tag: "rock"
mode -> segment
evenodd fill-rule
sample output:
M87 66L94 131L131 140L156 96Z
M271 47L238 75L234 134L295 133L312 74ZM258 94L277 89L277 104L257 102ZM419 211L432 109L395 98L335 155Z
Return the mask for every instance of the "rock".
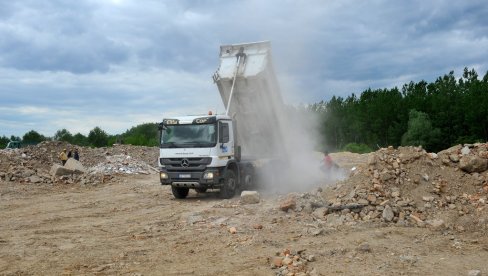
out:
M271 261L271 265L277 268L281 267L283 264L283 259L280 257L273 257Z
M398 200L397 205L401 207L405 207L408 206L409 202L410 201L402 200L400 201L399 202Z
M435 153L429 153L428 156L432 159L437 159L438 157L439 156Z
M449 154L449 158L452 162L456 163L460 161L458 160L460 160L458 155L456 154L451 154L450 156Z
M421 177L425 180L424 181L428 182L429 180L429 176L426 174L425 174Z
M471 173L476 172L483 172L488 169L488 159L486 159L476 156L463 156L460 160L459 164L459 168L464 171Z
M307 256L306 260L309 262L313 262L317 260L316 259L315 255L311 255Z
M302 211L308 214L310 214L314 211L313 208L312 204L309 202L305 203L305 204Z
M69 158L64 167L71 170L76 174L81 174L86 173L86 170L83 165L79 161L72 158Z
M288 256L286 256L282 261L283 265L289 265L293 263L293 259Z
M443 220L441 219L434 219L432 220L427 220L426 223L429 226L433 229L436 230L443 230L445 228L445 224Z
M470 154L470 150L468 146L466 146L461 149L461 154L464 155L468 155Z
M336 214L330 214L326 216L326 220L328 225L333 227L335 226L339 226L344 224L345 217L344 216L340 216Z
M357 249L360 252L364 253L371 252L371 249L369 244L367 243L363 243L359 245Z
M430 202L434 201L434 197L432 196L423 196L422 199L423 201Z
M381 180L383 181L387 181L393 178L394 177L391 173L387 172L382 172L380 176L381 176Z
M237 229L234 227L230 227L229 229L229 233L234 234L238 233L237 232Z
M468 276L482 276L482 274L480 270L472 270L468 271Z
M393 220L394 216L394 214L392 208L388 205L386 205L382 213L382 217L385 221L390 222Z
M418 216L411 214L410 213L410 217L415 223L416 221L417 225L421 227L425 225L425 224Z
M62 176L69 175L73 174L73 171L68 169L67 168L63 166L58 164L54 164L51 168L50 170L50 174L53 176Z
M367 201L371 203L375 203L377 199L377 197L375 195L371 194L370 193L367 197Z
M28 169L27 169L23 171L21 175L22 177L26 178L30 177L35 174L35 171Z
M253 230L254 229L258 230L263 229L263 225L261 224L253 224L252 228L253 226Z
M260 194L256 191L242 191L240 201L243 204L256 204L260 202Z
M35 175L34 175L32 176L31 176L27 179L29 179L29 182L34 183L38 183L42 182L42 180L39 176Z
M281 203L279 209L285 212L286 212L290 209L294 209L296 206L296 200L293 198L289 198L287 199Z
M324 219L324 218L328 213L328 209L325 207L319 207L321 208L317 208L314 212L313 210L312 216L319 219Z
M356 202L360 205L369 205L369 201L366 199L360 199Z

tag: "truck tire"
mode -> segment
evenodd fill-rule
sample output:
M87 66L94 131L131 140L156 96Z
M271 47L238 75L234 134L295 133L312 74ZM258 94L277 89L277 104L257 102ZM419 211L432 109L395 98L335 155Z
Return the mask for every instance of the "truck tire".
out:
M234 171L230 170L227 170L224 177L224 181L220 189L219 193L219 197L221 198L228 199L232 198L235 194L235 193L237 186L237 182L236 177Z
M173 187L172 185L172 192L175 198L179 199L183 199L186 198L189 192L189 188L181 187Z

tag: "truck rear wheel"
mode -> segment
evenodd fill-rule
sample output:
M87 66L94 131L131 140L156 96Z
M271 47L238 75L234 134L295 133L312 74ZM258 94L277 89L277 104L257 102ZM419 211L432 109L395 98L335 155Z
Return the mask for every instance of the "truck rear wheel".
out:
M181 187L173 187L172 185L172 192L175 198L179 199L183 199L186 198L189 192L189 188Z
M223 198L228 199L232 198L235 194L235 193L237 186L237 182L236 177L234 171L230 170L227 170L224 177L224 182L221 187L219 193L219 197Z

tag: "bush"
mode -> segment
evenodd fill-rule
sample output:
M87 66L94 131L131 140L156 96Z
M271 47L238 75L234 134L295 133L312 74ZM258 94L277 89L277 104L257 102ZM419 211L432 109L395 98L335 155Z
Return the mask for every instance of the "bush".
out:
M360 154L364 153L368 153L373 151L368 145L364 144L352 143L348 143L350 144L345 145L343 149L343 151L348 151L354 153L360 153Z

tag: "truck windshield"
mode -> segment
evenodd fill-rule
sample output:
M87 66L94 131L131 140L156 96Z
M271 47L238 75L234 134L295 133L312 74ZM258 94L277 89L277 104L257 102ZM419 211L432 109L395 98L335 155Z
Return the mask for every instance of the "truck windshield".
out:
M216 142L216 124L180 124L178 125L168 125L162 130L161 139L161 148L172 148L195 147L211 147L215 146Z

